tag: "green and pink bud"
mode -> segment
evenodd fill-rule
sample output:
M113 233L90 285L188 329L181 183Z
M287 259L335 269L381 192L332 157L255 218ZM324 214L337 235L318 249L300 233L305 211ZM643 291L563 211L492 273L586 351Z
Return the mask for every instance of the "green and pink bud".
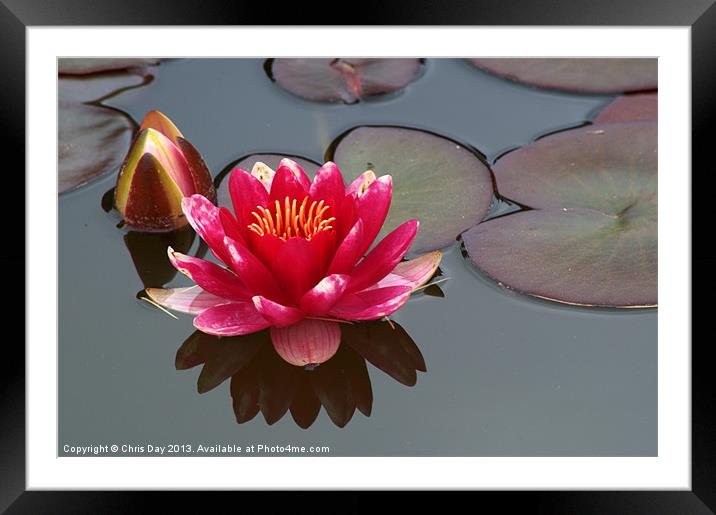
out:
M141 231L170 231L186 225L188 221L182 211L182 199L198 193L215 203L216 192L209 170L198 152L184 137L170 119L158 111L152 111L146 115L120 170L115 192L115 207L122 214L127 225Z

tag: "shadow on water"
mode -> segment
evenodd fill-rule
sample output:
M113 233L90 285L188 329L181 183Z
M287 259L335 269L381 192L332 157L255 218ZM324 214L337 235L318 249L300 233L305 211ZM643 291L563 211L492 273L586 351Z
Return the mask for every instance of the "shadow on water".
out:
M196 231L189 225L167 232L146 232L126 229L122 219L115 225L120 229L124 229L123 240L130 255L137 273L145 288L162 287L168 283L176 276L177 270L170 262L167 256L167 248L171 247L178 252L184 254L189 253L196 238ZM114 208L114 187L103 194L101 201L101 208L112 217L117 218L122 216ZM208 246L203 240L199 239L199 244L193 256L200 258L204 257L208 250Z
M145 288L156 287L161 287L168 283L175 277L177 270L171 263L167 256L167 248L171 247L178 252L184 254L188 253L195 239L195 231L189 225L174 231L163 233L152 233L133 231L128 231L123 235L124 242L130 254L136 270Z
M196 331L188 337L177 351L175 365L179 371L203 365L198 379L197 388L199 393L206 393L229 379L233 409L237 423L242 424L255 418L260 411L268 425L274 424L290 411L292 418L299 427L307 429L314 423L322 406L336 427L343 427L351 420L356 409L368 417L372 412L373 394L366 362L370 363L402 384L413 387L417 381L417 371L427 372L425 361L415 342L399 324L385 320L343 325L341 346L333 357L319 366L298 367L285 362L273 348L268 329L249 335L230 337L218 337Z

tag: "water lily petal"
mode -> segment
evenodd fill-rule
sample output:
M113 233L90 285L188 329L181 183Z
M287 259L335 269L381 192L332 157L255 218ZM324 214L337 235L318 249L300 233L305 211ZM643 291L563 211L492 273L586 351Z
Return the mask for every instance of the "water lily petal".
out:
M240 280L245 284L247 289L253 294L267 295L273 298L281 298L281 291L273 276L269 270L247 247L236 241L228 237L224 237L223 244L229 256L229 266Z
M169 258L173 266L200 286L203 290L223 298L234 300L247 300L252 296L242 281L233 273L212 262L179 253L168 247Z
M230 211L230 210L224 207L219 207L219 216L225 235L242 244L242 245L246 245L244 236L244 232L234 216ZM223 239L222 244L223 246Z
M176 137L177 145L185 158L189 169L190 175L194 185L194 192L202 195L209 199L212 203L216 203L217 199L217 194L211 174L201 155L191 143L182 137Z
M300 203L307 193L304 187L290 168L286 167L279 167L272 181L269 199L272 205L277 199L283 205L284 200L287 196L290 199L295 199Z
M287 158L283 158L279 164L279 168L284 166L290 169L294 174L299 182L304 188L307 192L309 190L311 183L310 179L307 174L304 170L299 164L292 160Z
M326 275L326 272L336 251L336 247L337 235L335 231L331 230L324 231L321 231L309 240L309 244L314 250L315 255L318 257L318 261L319 277Z
M195 193L194 185L187 161L180 149L168 138L163 134L153 129L146 129L140 132L136 142L133 146L137 145L141 153L148 153L156 157L165 169L172 177L184 194L186 196Z
M253 254L271 271L278 269L277 259L280 250L286 242L280 238L272 234L268 234L261 236L252 231L248 231L248 241ZM278 280L279 276L274 272L271 274Z
M342 175L335 163L329 161L322 165L317 172L310 187L310 194L313 200L323 200L332 207L332 216L336 215L345 194L345 183Z
M398 227L383 239L355 268L351 274L351 282L349 286L349 291L358 291L373 285L393 270L407 252L417 233L419 225L418 220L409 220Z
M270 332L275 351L287 362L297 366L304 366L308 364L318 364L323 363L332 357L339 348L341 335L340 328L336 322L309 319L305 319L298 323L284 328L272 327Z
M256 161L251 171L251 175L259 180L263 184L267 191L270 191L271 186L273 179L275 175L275 171L266 164L260 161Z
M255 308L253 302L234 302L232 303L222 304L211 307L205 310L194 319L194 326L201 331L210 334L220 336L233 336L254 333L267 327L271 324L261 316Z
M139 129L140 131L149 128L151 128L161 133L172 141L173 143L178 145L177 141L177 137L183 137L183 135L173 122L165 115L159 111L154 110L147 113L141 123Z
M219 209L205 197L196 193L190 197L185 197L182 201L182 209L192 227L207 244L217 258L226 264L230 264L228 253L225 248L223 243L225 235L224 228L220 218Z
M254 177L248 172L239 168L235 168L231 173L229 180L229 189L236 218L242 228L253 222L250 213L255 210L257 206L265 207L268 202L268 192L259 180Z
M309 175L315 172L321 165L305 158L294 156L290 159L285 159L284 155L267 153L255 153L246 155L239 159L232 162L231 167L247 170L262 183L266 190L270 192L273 179L277 170L283 165L291 169L300 183L304 186L304 190L308 191L310 184ZM217 187L218 205L230 207L231 203L228 173L221 173L217 178Z
M361 256L360 253L363 245L364 237L363 227L364 225L363 220L359 219L348 233L339 246L334 255L331 263L328 269L328 274L343 273L348 273L352 271L355 264Z
M301 310L275 302L262 296L254 296L252 299L256 310L275 327L285 327L296 323L303 319L305 315Z
M172 230L185 225L186 221L182 215L181 201L184 194L158 160L152 154L144 154L137 163L132 172L124 168L116 188L116 207L122 214L127 225L142 230L152 230L161 231Z
M360 253L362 255L368 250L380 231L385 221L390 206L392 195L392 177L388 175L384 175L372 182L363 195L357 198L357 209L358 215L364 222L364 239Z
M151 300L164 307L177 311L192 314L199 314L204 310L215 305L228 303L230 300L212 294L203 290L197 285L185 288L148 288L145 290Z
M313 315L321 315L329 311L344 293L351 277L346 274L333 274L324 278L315 286L304 295L299 302L299 306L303 312Z
M401 286L409 286L414 289L419 287L426 283L433 275L439 266L442 256L441 251L433 251L422 255L411 260L402 261L394 268L392 272L379 281L374 287Z
M372 320L382 318L391 314L399 309L409 298L412 290L411 286L389 286L389 287L366 290L360 292L344 294L343 296L330 311L329 314L334 317L349 320Z
M319 263L320 259L310 242L302 238L289 238L278 250L272 269L273 274L282 288L283 292L292 303L297 303L300 298L322 278Z
M346 194L353 194L357 197L362 196L371 184L376 180L376 176L373 170L367 170L350 183L346 189Z
M337 234L337 241L341 243L352 227L354 226L357 219L357 200L355 194L349 194L344 196L336 215L335 227Z

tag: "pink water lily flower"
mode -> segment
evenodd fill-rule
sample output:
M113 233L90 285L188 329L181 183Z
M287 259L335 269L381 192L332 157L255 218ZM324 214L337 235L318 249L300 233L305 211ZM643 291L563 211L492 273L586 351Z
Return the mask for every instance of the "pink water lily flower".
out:
M372 171L365 172L347 186L337 166L331 162L324 163L312 182L302 168L292 160L283 159L275 172L263 163L257 163L251 173L237 168L230 173L229 186L234 212L218 207L201 195L184 198L182 206L187 219L223 265L168 250L169 258L176 268L195 282L198 286L170 289L147 289L149 296L160 305L176 310L196 314L193 326L206 333L221 336L249 334L269 327L273 345L281 357L295 365L322 363L334 355L340 343L340 322L382 319L406 304L412 292L432 277L441 259L441 252L431 252L409 261L401 261L418 233L418 220L409 220L399 226L371 249L389 210L392 193L392 178L388 175L377 178Z

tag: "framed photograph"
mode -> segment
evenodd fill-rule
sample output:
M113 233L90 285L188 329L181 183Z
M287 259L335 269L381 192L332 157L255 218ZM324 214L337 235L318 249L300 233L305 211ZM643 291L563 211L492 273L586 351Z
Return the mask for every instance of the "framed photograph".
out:
M25 144L26 256L3 259L8 270L26 269L26 356L7 360L6 476L1 500L10 513L117 511L117 500L139 507L139 493L88 494L82 490L426 490L527 491L529 506L548 513L711 513L714 508L713 380L691 321L700 302L691 296L692 273L707 277L714 252L691 244L691 235L706 215L707 200L692 199L690 171L703 159L714 84L712 57L716 11L709 4L648 9L633 5L601 11L594 22L572 2L560 13L506 16L495 4L430 19L431 9L385 19L392 26L243 26L212 27L218 13L179 6L170 22L90 7L10 3L0 9L7 51L1 54L9 85L3 98L14 155Z

